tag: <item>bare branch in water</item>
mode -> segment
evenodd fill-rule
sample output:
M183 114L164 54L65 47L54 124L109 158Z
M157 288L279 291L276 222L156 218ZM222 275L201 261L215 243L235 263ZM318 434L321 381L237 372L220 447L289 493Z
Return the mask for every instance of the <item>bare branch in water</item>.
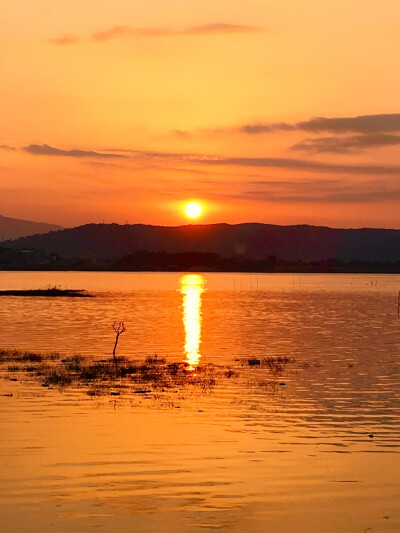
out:
M116 351L119 339L119 336L126 331L125 323L121 321L117 324L115 321L112 326L116 334L115 342L113 350L113 353L114 363L117 364Z

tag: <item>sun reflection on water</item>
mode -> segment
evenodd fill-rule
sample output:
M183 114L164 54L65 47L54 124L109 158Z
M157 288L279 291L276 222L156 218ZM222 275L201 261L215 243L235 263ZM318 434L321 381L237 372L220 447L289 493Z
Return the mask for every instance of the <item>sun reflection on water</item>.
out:
M188 369L194 371L198 365L201 357L200 351L202 314L201 312L202 300L202 294L205 290L205 280L203 276L199 274L185 274L180 280L180 292L183 297L183 320L185 331L185 361L189 365Z

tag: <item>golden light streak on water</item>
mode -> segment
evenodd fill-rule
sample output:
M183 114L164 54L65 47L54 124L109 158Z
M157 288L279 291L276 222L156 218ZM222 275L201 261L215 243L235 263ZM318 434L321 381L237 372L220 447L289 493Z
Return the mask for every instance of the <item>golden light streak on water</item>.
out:
M185 331L185 344L184 348L185 354L185 361L189 365L188 369L194 371L198 365L201 357L200 351L202 314L201 312L202 300L202 294L205 290L205 280L203 276L199 274L185 274L180 280L180 291L183 297L183 320Z

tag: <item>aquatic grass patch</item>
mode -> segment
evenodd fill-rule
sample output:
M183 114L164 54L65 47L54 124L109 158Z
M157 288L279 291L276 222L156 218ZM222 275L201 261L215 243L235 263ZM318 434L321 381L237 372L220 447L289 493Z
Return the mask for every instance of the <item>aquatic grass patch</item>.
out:
M43 373L42 371L39 375L43 377L42 384L45 386L50 386L50 385L54 386L65 387L71 385L74 381L72 373L66 368L61 368L57 366L53 368L47 368Z
M7 374L20 381L25 377L30 380L36 380L45 387L85 389L89 396L132 394L143 395L195 391L204 394L210 394L218 387L226 386L228 382L248 380L249 390L274 394L289 373L298 369L290 365L295 360L284 356L273 356L257 359L258 364L253 366L248 364L249 359L238 360L228 365L218 365L210 363L201 364L194 368L186 361L172 362L159 355L150 355L140 360L126 358L121 356L107 359L98 359L83 357L78 354L63 358L55 353L43 354L14 350L0 350L0 367L3 375Z
M12 372L10 373L18 372L24 368L20 365L9 365L7 368L7 372Z
M49 353L41 354L34 352L28 351L24 351L13 349L0 349L0 363L7 362L18 362L22 363L27 362L37 363L46 360L50 360L54 361L60 358L60 354L53 352Z
M61 359L60 354L39 354L14 350L1 350L0 355L0 364L7 373L29 374L30 378L34 377L45 387L51 386L60 388L73 387L77 388L88 387L88 394L96 396L109 393L116 389L133 393L147 392L156 390L163 391L188 387L195 387L205 393L211 392L217 383L217 371L222 376L225 370L221 367L218 371L216 365L201 365L194 371L186 362L168 363L166 359L156 355L147 357L143 361L131 360L123 357L101 360L95 360L77 355Z
M267 366L271 373L278 374L282 374L286 368L288 364L293 363L295 360L286 356L271 356L263 359L263 364Z
M229 367L228 367L225 372L224 374L226 378L231 379L231 378L235 378L239 376L239 373L236 371Z
M276 374L280 374L284 372L289 364L294 363L296 359L285 356L270 356L262 358L251 358L246 360L249 367L261 368L266 367L271 373Z
M61 360L61 364L62 362L68 370L73 371L79 371L84 364L85 360L85 358L79 355L74 355L74 356L67 358Z
M165 357L161 357L156 354L153 356L147 356L145 360L145 363L149 365L162 365L166 364L167 361Z
M258 386L262 389L264 389L267 394L273 395L277 395L280 390L278 381L274 380L261 380L258 384Z

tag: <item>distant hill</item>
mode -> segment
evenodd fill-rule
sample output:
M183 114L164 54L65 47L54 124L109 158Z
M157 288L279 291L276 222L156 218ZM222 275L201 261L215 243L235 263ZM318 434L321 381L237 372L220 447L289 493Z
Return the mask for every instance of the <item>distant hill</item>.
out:
M45 223L40 223L17 219L7 217L0 215L0 242L10 239L15 239L31 235L47 233L47 232L60 230L63 227Z
M263 259L273 255L280 259L292 261L316 261L332 258L348 261L354 260L367 261L400 261L400 230L374 229L337 229L307 225L283 226L253 223L233 225L224 224L204 225L189 225L174 227L139 225L91 224L49 233L27 237L4 243L7 247L40 249L47 253L56 253L65 258L80 257L102 260L114 260L128 255L140 250L155 252L164 251L170 253L197 252L215 253L222 257L242 257L250 259Z

